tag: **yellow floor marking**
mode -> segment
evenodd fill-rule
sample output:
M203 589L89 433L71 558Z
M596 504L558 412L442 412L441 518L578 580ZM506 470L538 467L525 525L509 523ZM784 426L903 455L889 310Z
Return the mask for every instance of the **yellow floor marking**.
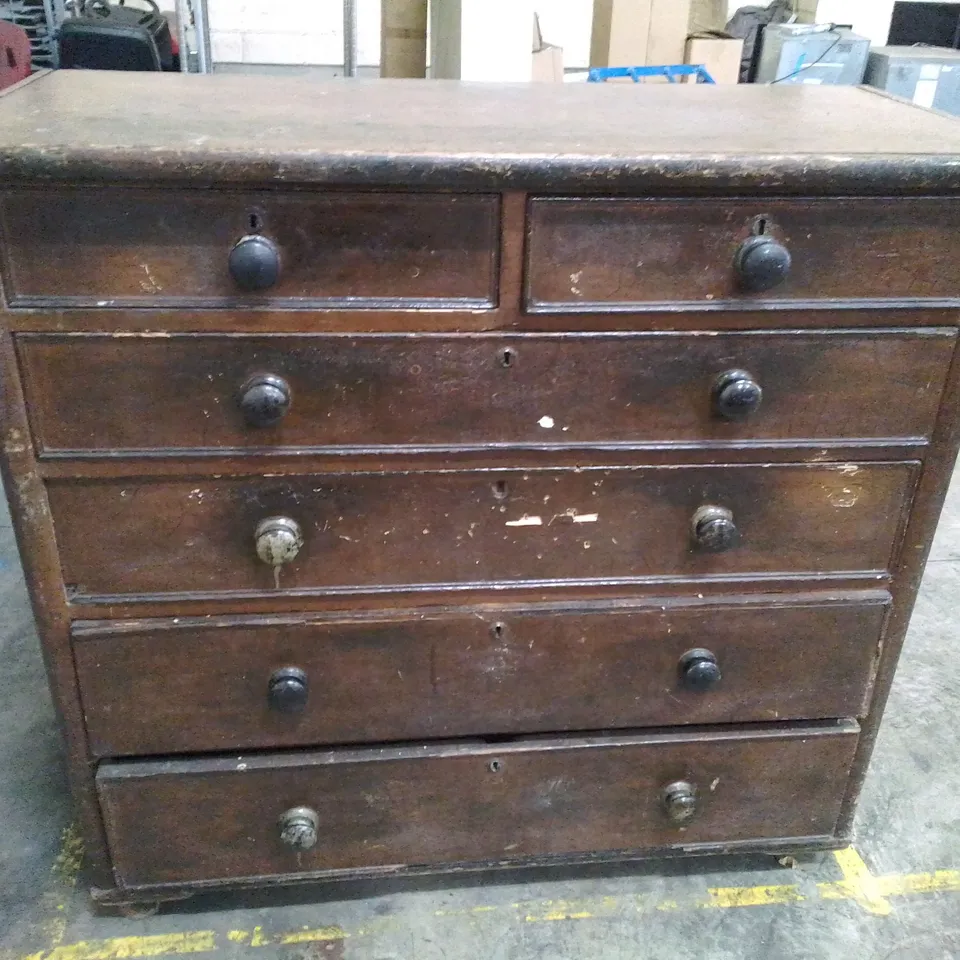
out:
M81 942L70 945L62 945L42 954L43 960L130 960L140 958L210 952L216 949L217 941L216 933L211 930L161 935L123 937L96 941Z
M279 944L295 944L346 939L350 935L337 926L331 926L313 929L309 929L281 934L273 941Z
M893 908L884 896L882 881L871 874L865 863L853 847L849 847L842 850L834 851L834 855L843 876L842 881L831 883L821 883L817 885L821 898L826 899L851 899L870 913L879 916L889 915Z
M912 874L899 876L895 875L877 878L878 887L884 897L899 896L917 894L926 894L938 892L953 892L960 891L960 871L952 870L940 870L930 874Z
M462 917L475 922L490 913L494 922L522 921L532 923L608 918L618 914L636 916L636 912L742 908L836 901L853 902L874 916L888 916L893 910L890 898L960 891L960 870L940 870L930 873L874 876L858 853L852 847L833 852L842 879L830 882L742 887L714 887L688 898L658 900L646 893L570 900L531 900L502 905L482 905L464 909L434 910L435 917ZM249 930L230 930L223 936L211 930L137 937L124 937L65 944L57 942L64 935L60 925L47 924L48 946L44 951L15 956L0 950L0 960L130 960L213 952L231 944L262 947L359 938L374 933L387 918L381 918L351 932L331 926L265 933L261 925ZM58 912L67 909L58 905Z
M536 903L518 903L511 906L524 912L526 922L538 922L577 919L590 919L597 916L610 915L622 907L623 901L615 896L585 900L547 900ZM530 908L540 908L535 911Z
M807 899L800 892L797 885L775 885L771 886L713 888L707 891L710 899L703 904L704 907L729 908L794 903Z

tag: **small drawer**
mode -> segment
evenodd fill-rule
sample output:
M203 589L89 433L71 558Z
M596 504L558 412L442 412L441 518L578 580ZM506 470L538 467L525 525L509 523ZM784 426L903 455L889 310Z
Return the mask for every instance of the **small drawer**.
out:
M447 447L637 444L906 439L913 442L930 436L956 340L956 330L930 329L904 331L679 335L529 335L516 337L302 336L180 336L20 335L17 340L32 426L40 455L64 456L169 450L301 452L331 448Z
M146 305L253 306L273 304L348 308L491 307L496 299L500 199L494 195L311 192L151 191L117 188L88 188L75 190L11 191L0 195L5 280L10 306L142 306Z
M65 581L74 601L114 598L317 593L334 594L572 583L649 583L665 579L883 573L889 566L916 475L916 463L680 467L441 471L176 480L50 480L48 488Z
M497 862L587 853L628 853L753 840L816 837L823 840L833 833L859 732L854 722L838 722L789 728L578 738L532 739L493 744L467 742L307 753L267 754L105 764L98 769L97 784L117 882L121 888L190 882L367 871L385 867Z
M669 200L539 198L529 202L526 308L538 312L598 312L660 309L675 304L742 308L746 302L782 305L823 301L954 301L960 298L960 199L743 200L691 199Z
M878 593L727 600L585 606L573 613L530 608L470 609L457 614L420 611L320 622L307 619L209 618L193 621L88 622L74 626L74 652L91 750L99 757L579 730L844 717L862 714L889 597Z

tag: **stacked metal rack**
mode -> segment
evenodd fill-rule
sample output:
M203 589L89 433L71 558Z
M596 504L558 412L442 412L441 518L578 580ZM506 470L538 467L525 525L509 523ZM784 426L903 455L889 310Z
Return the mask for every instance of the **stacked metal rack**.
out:
M0 19L9 21L22 28L27 34L30 41L32 66L34 70L58 66L57 31L65 16L63 0L0 0Z

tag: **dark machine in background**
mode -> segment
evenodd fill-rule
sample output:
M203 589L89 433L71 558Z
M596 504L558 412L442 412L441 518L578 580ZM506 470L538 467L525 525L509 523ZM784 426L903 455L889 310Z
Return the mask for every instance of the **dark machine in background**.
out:
M940 2L895 2L887 43L891 46L907 46L919 44L960 49L960 4Z
M105 0L94 0L83 5L77 17L65 20L59 31L60 67L74 68L138 71L173 71L179 68L169 23L153 0L147 0L150 8L110 3Z

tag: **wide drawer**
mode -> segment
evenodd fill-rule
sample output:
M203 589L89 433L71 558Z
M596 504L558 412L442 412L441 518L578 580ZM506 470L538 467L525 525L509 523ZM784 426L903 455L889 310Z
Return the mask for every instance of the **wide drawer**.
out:
M664 579L772 575L879 574L888 569L918 468L914 462L901 463L442 471L177 480L51 480L48 489L65 581L74 600L108 596L231 593L235 595L306 591L334 593L570 582L635 583Z
M494 862L577 853L654 850L751 840L830 836L834 829L857 737L857 725L849 722L763 730L524 740L498 744L460 743L293 754L253 755L100 765L97 781L116 878L120 887L424 865ZM665 789L690 797L693 819L678 823L669 817ZM281 838L285 827L287 840L316 841L308 848L290 846Z
M57 304L89 306L168 304L223 306L255 305L277 300L332 307L492 306L495 302L499 237L499 198L493 195L309 192L292 191L250 192L105 188L59 189L52 191L18 190L0 195L0 228L6 240L3 250L6 288L11 305ZM231 252L242 239L259 238L233 266L241 279L249 275L254 255L280 266L277 282L255 291L244 287L230 271Z
M742 307L744 302L788 303L792 301L857 300L939 300L960 298L960 276L954 267L960 258L960 199L752 200L687 199L671 200L541 198L529 203L526 308L536 311L611 311L661 307L674 303ZM787 248L791 261L786 280L766 290L750 291L751 265L741 274L734 263L743 242L759 235Z
M956 340L955 330L692 335L530 335L521 337L297 336L20 336L17 341L34 435L41 456L162 450L305 450L329 447L552 445L734 442L794 439L821 442L838 439L928 438ZM735 405L745 386L758 407Z
M863 711L889 597L881 594L821 595L700 602L619 603L548 611L536 608L476 608L458 613L415 611L359 619L205 618L199 620L80 623L74 627L74 652L91 749L98 757L557 731L859 716Z

